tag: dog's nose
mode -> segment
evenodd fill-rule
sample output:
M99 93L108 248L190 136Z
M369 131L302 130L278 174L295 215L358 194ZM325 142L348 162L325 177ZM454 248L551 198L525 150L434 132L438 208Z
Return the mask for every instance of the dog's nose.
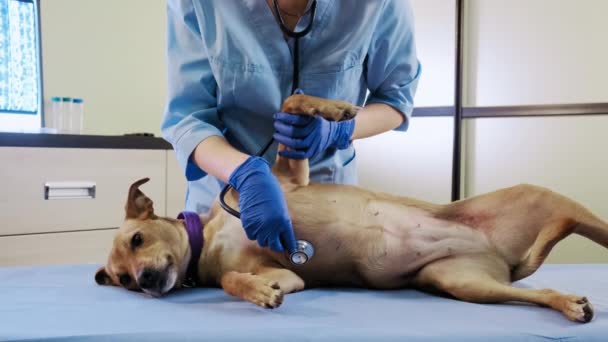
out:
M159 281L161 277L161 273L159 271L149 268L145 268L141 273L138 278L138 282L139 286L143 289L158 289L160 286Z

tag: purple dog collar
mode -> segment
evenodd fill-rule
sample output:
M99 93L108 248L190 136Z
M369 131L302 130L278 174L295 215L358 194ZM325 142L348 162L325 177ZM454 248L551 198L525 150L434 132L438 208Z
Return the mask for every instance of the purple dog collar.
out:
M198 274L198 264L204 243L203 230L203 225L198 214L194 212L185 211L178 214L178 219L181 219L185 221L185 227L188 235L191 252L191 256L185 280L196 283L199 281Z

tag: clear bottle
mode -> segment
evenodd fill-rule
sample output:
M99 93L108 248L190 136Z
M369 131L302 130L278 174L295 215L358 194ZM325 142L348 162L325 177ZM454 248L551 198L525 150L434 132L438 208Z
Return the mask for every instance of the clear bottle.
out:
M56 132L60 132L62 125L62 117L63 105L61 97L52 97L51 100L50 110L48 111L48 115L45 121L45 125L48 127L56 130Z
M62 125L60 129L60 132L70 134L72 134L73 130L72 125L71 105L72 99L71 97L63 97L62 100L61 119Z
M71 105L71 118L72 124L71 126L73 130L72 133L75 134L82 134L83 127L84 103L83 99L79 98L73 98Z

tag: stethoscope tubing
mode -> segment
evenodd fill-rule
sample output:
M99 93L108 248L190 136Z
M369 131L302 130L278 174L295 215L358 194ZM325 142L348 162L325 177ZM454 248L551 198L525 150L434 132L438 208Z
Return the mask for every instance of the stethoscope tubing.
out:
M296 32L287 28L280 13L280 11L277 0L273 0L273 4L279 26L284 33L288 36L294 38L293 76L292 87L292 95L298 89L299 83L299 39L307 35L312 30L313 24L315 18L317 1L313 0L310 10L310 20L307 26L302 31ZM225 201L225 196L232 187L230 184L226 184L219 194L219 202L221 207L227 212L235 217L240 219L240 212L239 212L228 205ZM306 263L312 256L312 254L308 255L308 250L312 249L312 245L308 242L304 241L298 241L298 250L294 251L290 251L290 259L294 264L295 255L299 253L303 253L307 256L301 264ZM263 156L274 142L274 138L271 138L269 142L255 156ZM306 250L299 247L301 246L306 246Z

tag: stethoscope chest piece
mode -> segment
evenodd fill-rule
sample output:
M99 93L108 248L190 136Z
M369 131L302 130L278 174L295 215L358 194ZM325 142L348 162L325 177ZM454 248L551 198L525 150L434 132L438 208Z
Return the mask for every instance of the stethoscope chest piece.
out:
M303 265L311 259L314 254L314 249L313 245L309 242L304 240L297 240L296 252L295 251L289 255L290 260L292 264L297 265Z

